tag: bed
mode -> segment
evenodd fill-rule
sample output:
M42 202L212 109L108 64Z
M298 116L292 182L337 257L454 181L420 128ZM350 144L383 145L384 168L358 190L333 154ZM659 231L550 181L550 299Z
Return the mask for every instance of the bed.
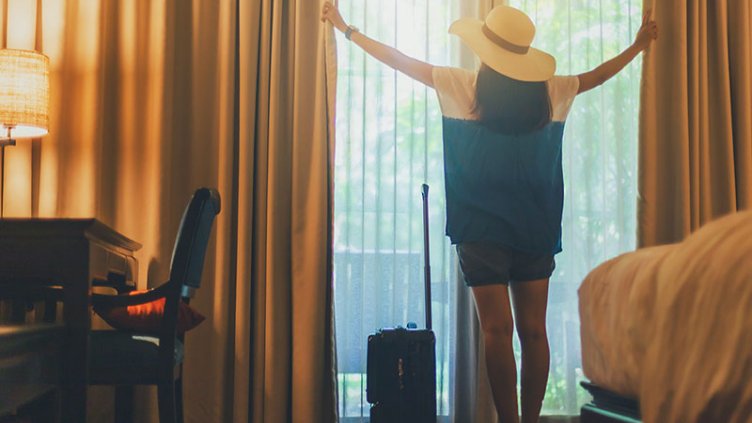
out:
M581 423L621 422L672 423L747 423L752 422L752 276L752 211L736 213L711 222L680 243L642 249L619 256L598 266L584 280L579 290L583 371L589 381L583 385L593 394L593 401L582 408Z

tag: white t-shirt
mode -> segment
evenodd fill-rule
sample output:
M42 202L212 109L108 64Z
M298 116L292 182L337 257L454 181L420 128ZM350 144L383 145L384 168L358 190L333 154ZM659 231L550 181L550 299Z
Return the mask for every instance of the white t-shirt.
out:
M467 120L479 120L474 114L477 72L453 67L437 67L433 69L433 81L438 97L443 116L451 118ZM555 76L546 81L552 108L552 122L565 122L579 87L579 80L577 76Z

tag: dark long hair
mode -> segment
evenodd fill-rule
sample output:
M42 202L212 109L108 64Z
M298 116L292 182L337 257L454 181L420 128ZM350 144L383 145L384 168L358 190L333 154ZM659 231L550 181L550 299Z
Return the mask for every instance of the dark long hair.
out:
M519 135L529 133L546 126L551 120L552 112L546 82L524 82L507 77L482 64L477 77L475 114L479 116L481 124L494 131L512 135Z

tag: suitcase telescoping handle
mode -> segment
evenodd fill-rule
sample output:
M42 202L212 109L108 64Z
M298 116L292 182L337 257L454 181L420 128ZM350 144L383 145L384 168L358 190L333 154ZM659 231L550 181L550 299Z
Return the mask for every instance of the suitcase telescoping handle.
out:
M431 295L431 276L430 265L429 242L429 227L428 204L428 195L429 187L425 182L422 186L423 218L424 240L424 268L425 290L426 329L431 330L432 328Z

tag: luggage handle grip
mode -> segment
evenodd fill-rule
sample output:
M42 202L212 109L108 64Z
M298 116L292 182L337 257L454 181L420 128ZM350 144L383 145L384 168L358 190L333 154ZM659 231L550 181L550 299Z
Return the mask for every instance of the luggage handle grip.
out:
M424 237L424 268L425 290L426 329L431 330L432 328L431 295L431 279L429 245L429 227L428 204L428 196L429 186L423 182L421 189L421 193L423 204L423 215Z

